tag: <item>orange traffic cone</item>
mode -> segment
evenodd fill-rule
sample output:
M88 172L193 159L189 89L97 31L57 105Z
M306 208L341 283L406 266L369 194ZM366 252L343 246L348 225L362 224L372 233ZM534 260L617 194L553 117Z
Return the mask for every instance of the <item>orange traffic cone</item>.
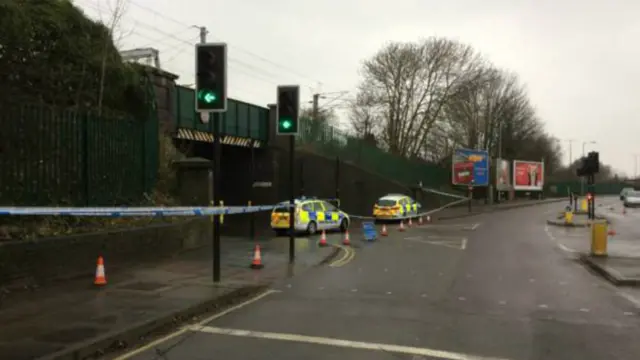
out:
M349 233L347 229L345 232L345 235L343 241L343 245L350 246L350 242Z
M383 224L383 226L381 230L381 235L383 236L387 236L388 234L387 229L385 224Z
M324 230L323 230L321 234L321 238L319 242L319 246L323 247L328 246L327 240L326 238L326 234Z
M254 252L254 255L253 260L250 266L253 269L262 269L264 266L261 261L261 252L259 244L256 244Z
M410 217L408 220L408 227L412 227L412 220Z
M404 223L401 219L399 227L399 231L405 231Z
M102 256L99 256L97 260L97 264L94 282L94 285L106 285L107 283L105 272L104 261Z
M608 230L607 234L611 236L615 236L616 235L616 231L612 229L610 230Z

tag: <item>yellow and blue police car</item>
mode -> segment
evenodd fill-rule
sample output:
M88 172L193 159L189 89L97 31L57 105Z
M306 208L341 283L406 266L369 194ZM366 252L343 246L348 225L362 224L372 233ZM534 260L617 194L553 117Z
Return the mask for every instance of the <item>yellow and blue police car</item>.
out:
M410 217L419 214L422 205L420 204L410 197L402 194L388 194L378 199L373 208L373 217L377 220L390 220Z
M349 216L332 204L324 200L320 200L315 198L303 197L295 200L295 218L294 228L296 232L305 232L312 235L319 231L326 230L339 230L343 232L348 229L350 222ZM271 228L279 234L286 232L289 228L289 201L278 204L271 213Z

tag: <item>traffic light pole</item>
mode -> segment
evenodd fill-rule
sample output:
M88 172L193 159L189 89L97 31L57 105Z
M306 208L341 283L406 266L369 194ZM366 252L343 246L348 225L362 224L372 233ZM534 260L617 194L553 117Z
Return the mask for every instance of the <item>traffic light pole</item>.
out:
M213 157L214 179L214 187L213 198L214 206L218 205L220 201L221 189L220 151L221 153L220 140L220 136L219 132L220 128L219 119L219 114L215 113L211 114L213 118L211 122L213 129ZM213 279L214 283L220 282L221 274L220 233L220 216L214 216L213 229L213 244L212 248L213 254Z
M293 264L295 260L295 218L294 220L295 212L295 167L295 135L290 135L289 152L290 176L290 181L289 218L289 263Z

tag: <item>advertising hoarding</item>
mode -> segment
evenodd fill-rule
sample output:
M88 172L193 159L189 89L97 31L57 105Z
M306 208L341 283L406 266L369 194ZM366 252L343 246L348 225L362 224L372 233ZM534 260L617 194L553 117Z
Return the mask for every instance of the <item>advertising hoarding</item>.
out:
M509 160L501 159L496 159L496 189L499 191L509 191L511 188L511 181L510 162Z
M489 159L487 151L482 150L456 149L453 155L452 168L452 185L468 185L472 183L472 180L474 186L489 186Z
M514 190L542 191L544 184L544 164L541 162L528 161L514 160L513 165L513 182Z

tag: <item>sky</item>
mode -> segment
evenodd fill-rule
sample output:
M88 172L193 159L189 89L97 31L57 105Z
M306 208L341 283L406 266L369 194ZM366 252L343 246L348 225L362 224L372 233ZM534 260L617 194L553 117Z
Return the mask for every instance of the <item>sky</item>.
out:
M389 41L414 41L431 36L447 37L469 44L498 67L517 73L527 89L531 100L549 133L561 140L565 164L569 163L570 146L574 161L585 151L599 151L602 162L612 166L617 172L631 176L640 171L640 78L640 20L640 2L628 0L452 0L448 1L420 0L325 0L321 1L269 0L119 0L126 2L126 11L117 28L118 46L122 49L152 47L159 50L161 67L180 76L178 84L192 84L194 75L194 44L199 41L198 25L208 28L207 41L225 41L228 45L230 97L263 106L275 102L277 85L300 84L302 102L310 102L314 93L324 94L320 102L336 104L355 95L361 64ZM108 21L117 0L75 0L76 4L91 17Z

